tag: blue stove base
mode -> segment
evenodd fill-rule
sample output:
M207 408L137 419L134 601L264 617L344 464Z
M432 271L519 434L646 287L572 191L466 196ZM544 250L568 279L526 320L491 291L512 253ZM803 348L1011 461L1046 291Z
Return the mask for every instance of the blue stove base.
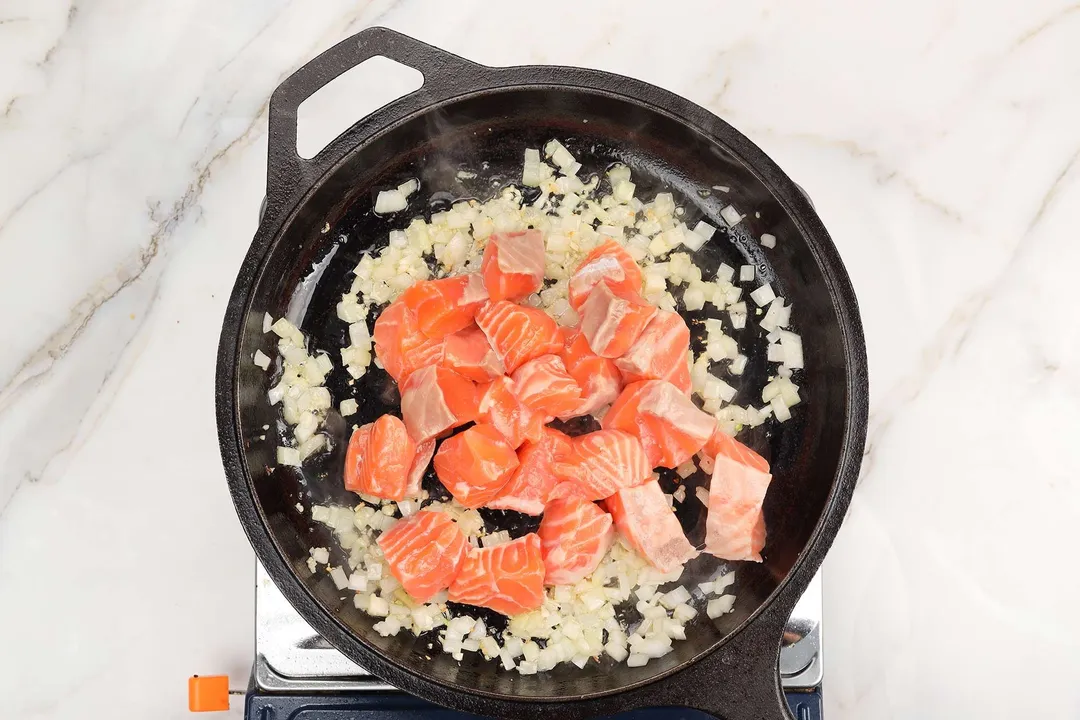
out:
M306 695L252 692L247 693L245 717L249 720L461 720L480 717L439 707L403 693L373 693ZM701 712L684 708L652 708L608 716L622 720L708 720L712 717ZM822 704L820 688L809 692L786 692L789 705L796 720L822 720Z

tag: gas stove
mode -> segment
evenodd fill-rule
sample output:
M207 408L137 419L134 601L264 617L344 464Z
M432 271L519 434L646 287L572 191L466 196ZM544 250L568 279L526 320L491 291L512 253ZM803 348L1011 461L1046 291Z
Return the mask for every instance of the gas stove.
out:
M463 717L434 707L402 692L378 679L337 651L298 615L259 563L256 574L256 655L247 699L246 718L265 720L292 717L306 708L310 717L322 717L309 711L315 707L327 717L345 717L362 710L365 718L424 718L425 710L440 718ZM822 600L820 573L813 580L794 610L785 630L780 657L781 680L794 715L799 720L821 720L821 686L823 674L821 631Z

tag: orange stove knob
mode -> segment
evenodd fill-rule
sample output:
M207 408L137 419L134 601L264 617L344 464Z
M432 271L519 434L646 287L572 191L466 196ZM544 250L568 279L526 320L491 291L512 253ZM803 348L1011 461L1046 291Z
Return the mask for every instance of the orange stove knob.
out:
M228 676L223 675L213 676L202 676L196 675L189 678L188 684L189 706L189 712L202 712L225 711L230 708Z

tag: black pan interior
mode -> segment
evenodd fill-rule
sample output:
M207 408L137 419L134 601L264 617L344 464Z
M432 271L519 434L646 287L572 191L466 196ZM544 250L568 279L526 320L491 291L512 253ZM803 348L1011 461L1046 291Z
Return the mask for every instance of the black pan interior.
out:
M523 698L571 698L607 693L652 680L705 653L748 620L789 573L822 514L842 449L848 383L836 310L817 261L789 213L764 182L722 146L666 114L600 92L557 87L495 90L456 100L402 122L359 147L321 182L271 245L252 297L242 337L239 377L240 428L255 497L279 552L314 598L363 644L408 670L467 691ZM714 621L701 612L669 655L642 668L591 662L583 671L566 664L547 674L522 677L469 653L461 664L407 632L386 639L371 630L372 619L352 607L351 592L339 592L325 573L310 574L305 564L312 546L336 547L329 529L310 521L310 505L329 502L353 505L358 501L341 483L345 444L350 427L396 409L397 392L383 371L374 371L350 386L343 370L336 370L327 381L336 401L355 396L361 411L346 422L333 411L327 422L334 448L303 468L275 467L274 452L284 429L265 395L276 379L249 362L256 348L276 358L273 334L262 334L263 313L291 317L311 339L315 349L328 351L335 360L347 340L347 326L336 318L335 305L351 282L351 270L364 252L385 245L388 231L461 197L487 198L508 184L519 182L524 148L538 148L551 138L559 138L584 166L581 176L601 172L617 160L632 167L638 197L649 201L656 191L672 189L690 227L702 217L721 229L720 208L730 203L747 215L733 230L722 229L695 257L709 279L721 261L735 267L748 262L795 306L792 328L803 336L806 368L794 376L804 400L791 421L744 432L740 438L770 459L775 477L765 505L768 533L764 563L737 563L736 610ZM754 311L744 331L730 331L745 349L754 350L735 402L761 404L759 393L768 369ZM377 191L416 177L422 188L405 211L389 218L375 216L372 210ZM702 540L705 510L690 494L677 513L693 542ZM691 563L686 574L694 584L713 575L721 562L705 555ZM488 518L524 532L531 526L524 517L493 512ZM777 248L764 250L755 239L767 232L778 236ZM685 314L693 329L706 312ZM475 179L459 180L459 169L477 173ZM331 564L342 564L345 556L335 550Z

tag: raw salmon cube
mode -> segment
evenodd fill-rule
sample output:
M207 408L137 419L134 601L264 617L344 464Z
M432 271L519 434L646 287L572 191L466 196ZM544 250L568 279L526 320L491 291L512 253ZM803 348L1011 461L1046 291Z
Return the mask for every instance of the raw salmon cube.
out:
M573 454L556 465L556 473L560 478L574 483L580 487L584 496L590 500L599 500L609 497L621 488L639 485L652 475L652 468L640 441L631 434L618 430L601 430L573 438Z
M563 499L572 498L577 498L591 502L588 492L580 485L575 481L560 474L562 471L574 469L572 465L567 465L564 463L557 463L555 467L557 483L548 495L548 503Z
M706 451L714 455L714 467L710 485L705 544L706 552L727 560L747 560L760 562L766 534L762 506L771 478L768 461L738 441L717 430L706 447Z
M534 228L521 232L493 233L489 239L484 252L481 269L485 286L492 300L517 300L537 291L542 287L545 271L545 247L542 233Z
M605 502L617 529L640 555L661 572L668 573L699 554L685 537L680 524L669 506L657 481L650 481L641 485L620 490Z
M449 597L451 601L492 609L507 616L511 616L539 608L544 602L543 584L545 572L542 556L540 539L534 532L510 542L488 548L469 550L458 574L449 588Z
M552 501L547 507L537 532L540 538L545 570L545 585L572 585L590 575L597 567L613 543L614 535L611 515L600 508L595 503L573 497Z
M622 387L621 374L614 361L599 356L592 352L587 340L578 329L563 329L564 345L560 355L567 371L583 390L581 403L573 414L575 416L589 414L615 401Z
M687 396L691 391L691 379L688 359L690 332L685 322L678 313L659 310L627 352L614 362L622 374L622 381L627 384L648 379L664 380L674 385Z
M479 408L480 394L476 384L464 377L446 368L435 366L428 366L412 373L401 388L401 407L403 419L411 437L418 443L437 436L446 430L463 425L476 419Z
M434 280L416 282L402 293L400 300L415 313L420 331L429 337L437 339L467 327L472 324L477 311L488 301L488 295L480 275L475 273Z
M657 310L635 293L618 294L605 284L601 283L594 288L581 306L581 319L580 328L593 352L604 358L617 358L623 355L639 337Z
M503 435L513 448L517 449L525 441L539 441L544 430L545 416L524 404L516 394L513 381L509 377L503 376L482 387L478 418L482 422L492 425Z
M451 517L447 513L422 510L411 517L400 520L378 537L377 541L385 556L391 573L401 584L407 593L418 602L425 603L439 592L448 588L458 573L465 559L467 543L465 535L459 530Z
M436 440L432 438L418 444L414 458L409 470L406 494L407 498L418 496L422 489L423 478L432 460L436 447Z
M434 458L435 469L440 481L460 504L469 508L478 508L490 502L508 482L519 463L516 453L507 441L494 427L484 424L477 424L443 441Z
M551 417L563 417L573 415L581 405L581 388L568 373L559 355L543 355L522 364L512 375L515 393L524 404Z
M482 331L474 325L446 336L441 364L477 383L485 383L503 375L505 370L498 355L493 349Z
M519 464L508 482L487 506L493 509L510 510L536 516L544 513L549 494L557 483L553 465L568 456L572 448L571 439L561 432L552 428L544 428L543 435L539 442L526 442L518 451Z
M390 415L383 415L372 423L367 424L354 431L350 439L346 454L344 481L346 489L390 500L400 500L406 497L409 478L409 472L416 454L416 445L409 436L402 420Z
M647 380L627 385L603 418L602 424L604 428L619 429L635 435L641 441L652 467L674 468L683 463L704 446L716 428L716 419L698 408L691 399L670 383L660 380Z
M511 373L527 361L545 354L557 353L561 348L561 338L557 323L542 310L526 306L520 306L508 301L493 301L484 306L476 315L476 323L486 335L491 345L499 356L507 372Z
M373 337L376 356L390 376L400 384L404 383L410 374L423 367L439 363L442 357L444 345L442 340L432 339L422 333L414 313L399 299L384 309L376 320L373 331Z
M617 293L636 294L641 293L642 283L642 272L630 254L618 243L611 239L607 239L586 255L569 281L568 296L569 304L578 311L592 290L599 284L605 284Z

